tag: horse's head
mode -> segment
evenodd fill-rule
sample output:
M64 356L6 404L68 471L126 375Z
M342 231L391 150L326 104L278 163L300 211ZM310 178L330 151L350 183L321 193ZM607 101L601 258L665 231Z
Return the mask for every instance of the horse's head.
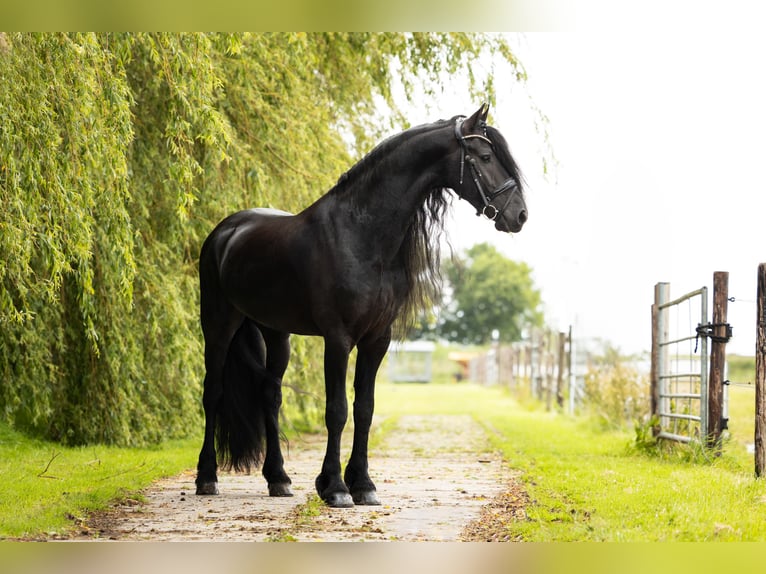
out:
M496 229L506 232L519 232L527 220L528 214L523 194L521 176L508 148L507 143L498 130L486 125L489 107L484 103L470 118L459 117L455 119L454 134L458 144L457 186L452 187L462 199L466 199L477 211L477 215L483 215L494 222Z

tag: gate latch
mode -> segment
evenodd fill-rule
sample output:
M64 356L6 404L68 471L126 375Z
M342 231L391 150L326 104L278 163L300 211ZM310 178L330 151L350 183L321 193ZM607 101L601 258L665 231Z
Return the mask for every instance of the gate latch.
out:
M728 323L709 323L704 325L700 324L696 327L696 331L697 335L695 341L695 353L697 352L697 348L700 336L708 337L714 342L727 344L733 335L732 326ZM717 327L725 327L725 335L718 335L714 334Z

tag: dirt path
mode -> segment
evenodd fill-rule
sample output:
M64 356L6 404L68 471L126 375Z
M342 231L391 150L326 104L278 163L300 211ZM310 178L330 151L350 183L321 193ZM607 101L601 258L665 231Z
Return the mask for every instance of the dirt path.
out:
M503 539L497 514L502 514L502 520L522 516L525 498L512 472L506 468L498 454L487 451L486 437L481 427L467 416L407 416L401 418L396 428L387 433L384 443L370 455L371 476L377 487L382 506L331 510L320 503L312 485L324 454L324 437L315 437L293 445L285 455L285 467L293 482L294 498L268 498L265 481L260 475L221 474L219 480L220 496L202 497L194 494L194 472L190 471L157 483L145 493L146 504L125 503L107 512L93 516L87 523L91 539L174 541L369 541L388 540L411 541L451 541L465 539ZM508 508L508 492L521 492L514 499Z

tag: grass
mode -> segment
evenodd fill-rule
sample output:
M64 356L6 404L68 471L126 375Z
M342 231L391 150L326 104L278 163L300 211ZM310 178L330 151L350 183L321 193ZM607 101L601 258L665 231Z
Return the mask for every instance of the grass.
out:
M727 375L730 380L741 383L753 383L755 376L755 356L750 356L730 355L727 355Z
M198 439L170 442L154 448L138 449L97 446L69 448L53 443L31 439L11 430L5 425L0 424L0 539L27 538L49 538L68 533L88 512L106 507L114 500L131 496L158 478L175 474L196 464L196 456L200 443Z
M508 524L511 534L527 541L710 541L715 540L766 541L766 481L753 479L751 464L742 457L737 439L725 445L723 456L708 461L685 448L650 454L634 447L634 432L605 431L588 419L574 419L518 403L502 389L465 385L380 385L377 403L379 412L394 415L424 413L470 413L486 428L492 445L502 451L510 466L522 471L523 481L533 504L527 509L528 521Z

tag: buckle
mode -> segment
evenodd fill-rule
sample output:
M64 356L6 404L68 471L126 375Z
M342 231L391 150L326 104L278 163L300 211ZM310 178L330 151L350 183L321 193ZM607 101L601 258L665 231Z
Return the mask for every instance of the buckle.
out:
M494 205L487 203L482 210L481 213L483 216L492 221L494 221L498 215L499 211ZM491 216L486 212L490 207L493 212Z

